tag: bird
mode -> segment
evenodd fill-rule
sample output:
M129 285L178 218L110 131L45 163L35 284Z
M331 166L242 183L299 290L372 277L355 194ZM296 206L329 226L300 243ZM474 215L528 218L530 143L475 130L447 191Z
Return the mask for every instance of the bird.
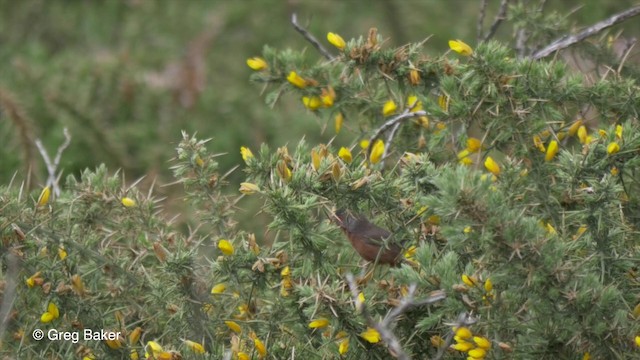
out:
M361 257L366 261L394 266L399 265L402 261L403 248L396 243L389 242L393 234L389 231L372 223L363 215L343 209L336 209L333 214L333 220L343 231L346 235L352 246Z

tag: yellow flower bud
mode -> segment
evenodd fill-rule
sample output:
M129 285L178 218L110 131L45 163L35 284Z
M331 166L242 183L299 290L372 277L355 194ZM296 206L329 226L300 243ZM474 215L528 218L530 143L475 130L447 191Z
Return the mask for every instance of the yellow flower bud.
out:
M317 96L310 96L312 97L302 96L302 101L305 107L313 111L313 110L317 110L322 104L322 100Z
M607 147L607 153L610 155L614 154L618 152L619 152L620 148L619 144L615 142L611 142Z
M491 342L487 339L483 337L474 336L473 339L473 340L477 346L483 349L487 350L491 348Z
M329 320L328 320L324 318L321 318L313 320L308 324L308 327L314 329L327 327L329 324Z
M349 338L345 339L340 342L338 351L340 355L344 355L348 351L349 347Z
M132 346L137 344L140 338L142 331L141 327L136 327L129 335L129 344L132 345Z
M258 71L266 69L268 66L266 62L263 58L259 57L254 57L247 59L246 64L253 70Z
M449 40L448 44L451 49L452 50L464 56L469 56L473 54L473 51L471 47L467 44L460 40Z
M233 321L224 321L225 325L231 330L236 333L239 334L243 331L242 330L239 324Z
M483 359L486 355L486 350L482 348L474 348L476 349L469 350L468 353L469 356L475 359Z
M495 176L499 175L501 171L499 166L497 162L495 162L489 155L485 160L484 164L485 168L489 171Z
M464 340L472 337L472 332L466 327L460 327L455 330L455 336L457 336L459 338Z
M370 154L370 160L372 164L376 164L377 163L381 160L385 150L385 146L383 141L381 140L377 140L373 146L373 147Z
M419 84L420 80L420 75L417 69L411 69L409 73L409 81L411 85L415 86Z
M474 153L480 150L482 145L481 141L479 139L472 137L471 137L467 139L467 147L466 149L470 151L468 152Z
M379 333L376 329L369 327L369 328L360 334L360 336L368 342L371 343L378 343L381 339L381 337Z
M557 153L559 148L558 146L558 142L556 140L552 140L548 145L545 157L545 161L548 162L552 160L554 160L553 159Z
M615 133L617 138L620 139L622 139L623 130L623 126L621 125L616 125Z
M183 340L184 344L192 351L197 354L204 354L205 352L204 346L199 343L193 341L187 340Z
M338 156L343 160L348 163L351 163L352 161L352 155L349 149L345 147L341 147L339 151Z
M337 135L339 133L341 129L343 124L344 118L343 114L340 112L338 112L335 117L334 120L335 131Z
M384 116L388 116L392 114L397 110L397 106L393 100L388 100L384 105L382 111L382 112Z
M244 194L250 195L260 191L260 188L256 185L252 183L244 182L243 181L240 185L239 191Z
M41 193L38 198L37 205L38 207L42 207L46 205L48 202L50 197L51 191L50 187L48 186L41 191Z
M569 137L570 136L574 136L578 130L583 124L582 120L578 119L580 120L577 120L572 124L568 130Z
M134 207L137 205L136 201L128 197L123 197L121 200L122 205L128 208Z
M293 85L297 87L302 89L306 87L308 84L307 80L298 75L295 71L291 71L287 78L288 81Z
M578 137L581 143L584 144L588 143L587 136L587 130L585 126L583 125L582 125L578 128L577 133Z
M489 277L485 282L484 284L484 288L486 292L491 292L493 288L492 282L491 281Z
M234 251L234 247L233 246L228 240L223 239L218 242L218 247L221 251L223 254L228 256L233 255Z
M260 356L261 357L265 357L267 353L266 348L263 342L257 338L254 338L254 344L255 348Z
M335 33L331 32L330 31L327 35L327 39L332 45L341 50L345 48L346 44L344 39L339 35Z
M224 293L224 292L226 289L226 285L223 283L219 283L212 287L211 292L211 294L219 294Z
M243 146L240 148L240 152L243 160L248 164L248 161L253 158L254 158L254 156L252 152L249 148Z

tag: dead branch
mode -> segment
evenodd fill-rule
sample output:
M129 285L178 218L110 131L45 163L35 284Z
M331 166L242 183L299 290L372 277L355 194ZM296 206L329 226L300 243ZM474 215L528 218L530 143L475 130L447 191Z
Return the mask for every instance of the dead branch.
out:
M334 58L332 54L326 49L324 47L310 32L297 23L297 14L293 13L291 17L291 22L294 28L308 41L326 58L331 61Z

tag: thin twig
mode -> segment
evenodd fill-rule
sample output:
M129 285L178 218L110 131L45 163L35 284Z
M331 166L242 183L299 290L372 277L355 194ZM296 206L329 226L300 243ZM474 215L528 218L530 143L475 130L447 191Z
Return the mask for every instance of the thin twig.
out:
M481 42L484 37L483 34L484 21L486 13L486 9L488 4L488 0L482 0L481 6L479 11L479 15L477 25L477 38L478 42Z
M535 52L530 56L533 60L546 57L555 52L566 48L600 32L601 31L640 14L640 5L623 11L593 25L588 27L574 35L566 35L557 39L542 49Z
M411 108L404 111L404 112L397 116L388 120L378 128L374 134L370 139L369 144L367 151L367 156L370 156L371 150L376 141L381 137L384 132L391 128L392 130L392 135L385 146L385 151L383 155L383 159L387 155L390 144L390 140L392 140L395 133L400 122L407 119L416 117L427 116L426 111L422 110L418 111L410 112Z
M390 310L381 322L376 322L370 315L367 310L366 305L358 300L359 292L353 274L349 273L346 276L347 282L351 292L353 300L360 309L363 316L367 322L368 326L376 329L387 346L391 354L398 359L405 360L411 359L404 351L400 342L393 332L393 328L398 317L412 307L431 304L446 299L446 294L442 291L435 291L427 298L416 301L413 300L413 296L417 288L417 284L411 284L408 290L408 294L401 300L399 305Z
M495 34L500 25L506 18L508 7L509 0L502 0L499 9L489 30L485 36L480 41L485 42L492 38Z
M58 167L60 163L62 154L66 148L70 145L71 141L71 136L67 128L64 128L63 132L65 137L65 142L59 146L55 157L53 163L51 160L47 152L39 138L34 141L45 163L47 169L48 175L46 186L52 186L54 194L59 197L60 193L60 189L58 183L59 175L61 174L56 174Z
M326 58L331 61L334 57L310 32L297 23L297 14L293 13L291 17L291 22L294 28L308 41Z

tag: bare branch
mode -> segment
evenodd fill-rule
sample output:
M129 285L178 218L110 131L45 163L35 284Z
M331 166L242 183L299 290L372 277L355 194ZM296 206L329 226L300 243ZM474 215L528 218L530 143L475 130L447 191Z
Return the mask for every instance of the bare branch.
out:
M506 18L508 7L509 0L502 0L497 14L496 15L494 21L486 35L480 41L485 42L492 38L495 34L500 25Z
M586 28L575 35L566 35L557 39L542 49L535 52L530 56L533 60L546 57L555 52L563 49L582 41L587 38L596 34L603 30L640 14L640 6L636 6L617 14Z
M488 0L482 0L481 6L479 11L479 15L477 25L477 38L478 42L482 41L483 37L484 39L483 33L484 21L486 13L486 9L488 4Z
M359 292L353 275L349 272L346 276L348 285L351 291L354 303L358 304L363 316L367 322L368 326L376 329L387 346L391 354L398 359L403 360L410 360L409 356L405 353L400 342L393 332L393 328L398 317L412 307L430 304L440 301L446 298L446 294L442 291L435 291L427 298L417 301L412 300L417 287L417 284L411 284L408 290L408 294L401 300L399 305L390 310L381 322L376 322L369 314L364 303L360 303L358 299Z
M54 194L59 197L60 193L60 189L58 183L59 175L61 174L56 174L61 158L62 154L66 148L70 145L71 140L71 136L67 128L64 128L63 132L65 137L65 142L59 146L55 157L53 163L51 160L47 152L39 138L34 141L45 163L48 173L48 177L46 186L52 186Z
M334 57L310 32L297 23L297 14L293 13L291 17L291 22L294 28L308 41L326 58L331 61Z
M387 156L390 143L394 136L401 121L412 118L416 117L427 116L427 112L423 110L411 112L411 109L407 109L401 114L388 120L378 128L374 134L370 139L369 144L367 151L367 156L369 156L373 147L374 143L381 137L383 133L389 129L392 129L392 131L387 139L387 143L385 147L385 151L383 155L383 159Z

